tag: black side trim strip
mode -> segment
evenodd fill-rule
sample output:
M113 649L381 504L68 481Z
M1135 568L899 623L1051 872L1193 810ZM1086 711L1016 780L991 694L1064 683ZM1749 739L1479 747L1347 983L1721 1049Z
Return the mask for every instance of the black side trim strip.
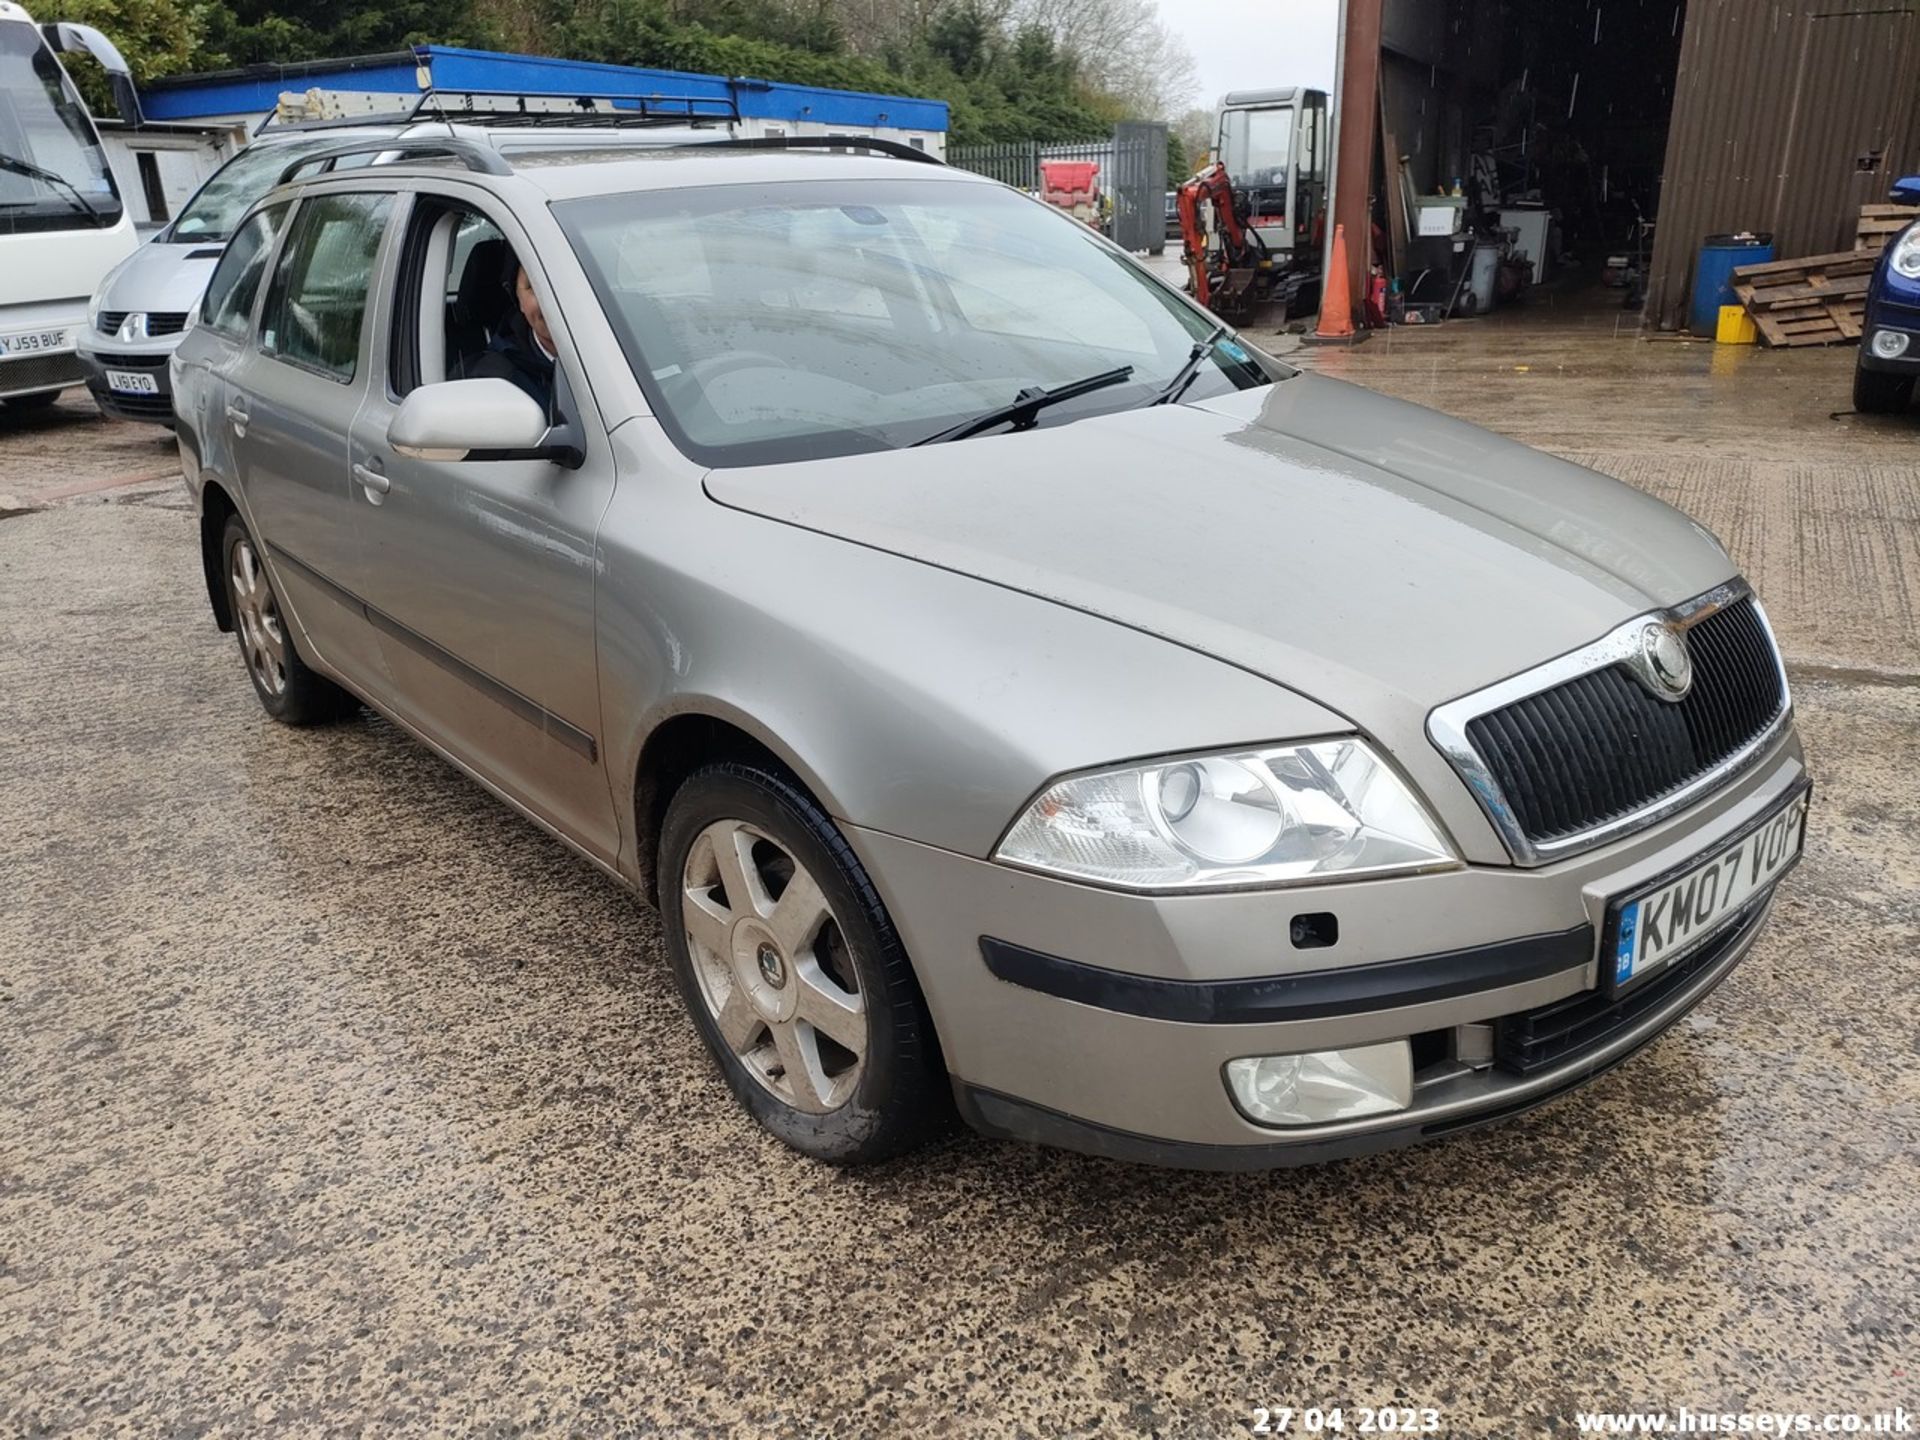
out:
M361 614L370 624L461 680L529 724L581 756L590 763L597 763L597 742L591 734L575 726L515 690L465 662L430 639L374 607L277 544L266 547L276 560L286 563L347 608Z
M1302 1020L1426 1003L1537 979L1587 964L1594 956L1594 930L1588 924L1567 931L1387 962L1291 975L1216 981L1183 981L1137 975L1052 956L983 935L980 949L989 972L1010 983L1102 1009L1154 1019L1203 1024L1247 1024Z

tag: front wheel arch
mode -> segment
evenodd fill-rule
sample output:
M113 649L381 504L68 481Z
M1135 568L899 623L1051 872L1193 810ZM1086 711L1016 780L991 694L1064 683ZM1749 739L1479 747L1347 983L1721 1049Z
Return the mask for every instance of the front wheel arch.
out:
M659 840L669 804L682 783L696 771L713 762L734 761L764 765L785 775L821 809L831 810L793 765L749 730L710 713L686 711L665 719L647 735L638 759L633 790L636 866L640 892L649 905L659 906Z

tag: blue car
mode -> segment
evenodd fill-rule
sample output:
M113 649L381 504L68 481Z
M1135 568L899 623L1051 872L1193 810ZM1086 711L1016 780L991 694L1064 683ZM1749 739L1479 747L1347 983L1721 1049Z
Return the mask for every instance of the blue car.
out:
M1893 413L1905 409L1912 398L1916 375L1920 375L1920 224L1919 220L1890 239L1872 275L1866 301L1853 386L1854 409L1863 413ZM1889 197L1896 203L1920 205L1920 176L1908 176L1896 182Z

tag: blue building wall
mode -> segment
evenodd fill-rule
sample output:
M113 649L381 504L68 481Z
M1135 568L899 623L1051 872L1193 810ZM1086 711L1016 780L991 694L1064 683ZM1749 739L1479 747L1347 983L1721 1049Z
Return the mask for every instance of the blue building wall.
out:
M188 121L214 116L271 112L283 92L319 88L413 95L419 92L417 66L427 66L433 86L440 89L611 96L684 96L714 102L715 111L732 101L743 118L944 132L949 128L946 102L791 84L441 46L420 46L413 56L394 54L171 78L151 83L141 94L146 115L155 120Z

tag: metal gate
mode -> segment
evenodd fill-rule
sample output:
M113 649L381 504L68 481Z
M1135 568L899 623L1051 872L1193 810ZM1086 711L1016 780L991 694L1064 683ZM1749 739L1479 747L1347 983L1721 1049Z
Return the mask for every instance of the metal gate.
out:
M1112 204L1111 236L1123 249L1161 253L1165 245L1165 213L1167 126L1161 123L1123 122L1116 126L1112 141L1050 143L1020 142L947 149L947 163L990 177L1023 190L1036 191L1040 188L1039 163L1044 160L1085 160L1098 165L1098 184Z
M1167 188L1167 124L1152 122L1120 122L1114 129L1112 174L1107 178L1113 205L1111 238L1121 249L1159 254L1165 247L1166 224L1165 195Z

